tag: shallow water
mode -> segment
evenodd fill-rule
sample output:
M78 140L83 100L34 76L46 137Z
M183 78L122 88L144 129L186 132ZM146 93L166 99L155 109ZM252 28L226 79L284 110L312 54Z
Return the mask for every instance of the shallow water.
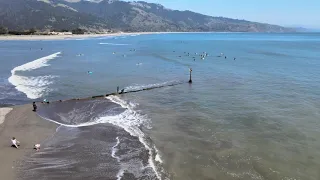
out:
M55 100L104 94L116 91L117 86L126 90L134 90L188 81L189 66L193 68L193 85L187 83L113 97L103 99L77 102L73 101L41 106L39 114L58 123L69 126L58 129L56 137L47 142L48 148L44 152L30 157L28 167L35 169L32 177L36 178L43 173L48 174L48 179L53 179L61 167L50 166L49 171L37 167L45 167L48 159L55 158L67 159L68 153L77 152L76 156L69 157L69 161L77 163L67 165L68 169L59 178L67 177L68 173L81 172L75 179L82 177L93 179L105 178L116 179L123 173L122 179L192 179L215 179L224 180L243 179L247 180L270 179L274 180L291 179L316 180L320 178L320 144L319 140L320 132L319 118L320 78L320 34L265 34L231 33L196 34L168 34L132 36L80 40L48 41L8 41L0 44L1 63L0 72L0 103L5 104L16 104L30 102L29 98ZM32 61L33 66L19 71L11 72L14 68ZM65 153L50 150L69 143L76 145L62 148ZM81 161L76 160L88 153L88 158ZM209 54L202 61L200 55L205 52ZM86 169L87 163L96 168ZM50 59L57 51L62 53ZM82 151L78 145L88 147ZM132 152L132 157L123 155ZM38 59L44 58L46 63ZM59 159L60 165L65 163ZM10 77L14 82L8 81Z

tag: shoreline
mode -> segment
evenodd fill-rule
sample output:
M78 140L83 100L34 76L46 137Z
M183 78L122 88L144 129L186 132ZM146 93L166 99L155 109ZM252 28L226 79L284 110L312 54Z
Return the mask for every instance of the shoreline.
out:
M72 40L88 38L108 37L132 35L137 35L156 34L175 33L180 33L178 32L135 32L133 33L114 33L94 34L89 34L69 35L1 35L0 37L0 41L4 41L21 40Z
M27 155L34 152L33 145L38 143L42 144L45 140L53 135L56 131L58 125L52 122L43 119L39 117L36 113L32 111L32 105L28 104L24 105L21 105L9 107L12 110L4 116L4 122L0 126L0 157L1 161L0 168L0 173L4 179L9 180L14 180L17 176L16 167L19 167L20 160L21 160ZM12 148L10 140L12 137L16 137L19 142L20 140L20 145L19 149Z
M113 33L93 34L85 34L65 35L0 35L0 41L7 41L26 40L28 41L33 40L73 40L90 38L109 37L121 36L134 35L139 35L158 34L185 34L204 33L247 33L245 32L121 32L117 33Z

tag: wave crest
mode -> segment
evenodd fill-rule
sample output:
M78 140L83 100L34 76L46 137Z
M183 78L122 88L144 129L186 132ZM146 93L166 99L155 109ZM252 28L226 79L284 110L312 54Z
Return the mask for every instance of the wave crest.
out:
M61 53L62 52L59 52L43 57L27 63L22 65L18 66L11 70L11 75L8 79L9 82L13 85L14 85L17 90L26 94L28 98L32 99L36 99L41 97L50 91L47 86L53 83L53 79L57 77L58 76L46 75L47 76L28 77L16 74L18 73L16 72L30 71L41 68L42 67L50 66L48 63L49 61L58 57Z
M124 44L110 43L98 43L101 45L111 45L118 46L122 46L131 45L129 44Z

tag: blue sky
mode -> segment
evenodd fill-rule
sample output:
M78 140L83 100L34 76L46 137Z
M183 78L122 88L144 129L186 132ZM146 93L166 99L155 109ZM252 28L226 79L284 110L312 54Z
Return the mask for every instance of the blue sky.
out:
M281 25L286 26L302 26L308 28L316 28L320 29L320 0L142 0L147 2L158 3L172 9L183 10L189 10L209 15L216 16L221 16L233 18L242 19L253 21L262 22Z

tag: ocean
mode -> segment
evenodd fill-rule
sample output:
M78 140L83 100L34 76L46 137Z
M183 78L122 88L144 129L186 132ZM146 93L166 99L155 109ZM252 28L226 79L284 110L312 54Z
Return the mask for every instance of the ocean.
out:
M19 169L19 179L79 179L142 180L146 179L203 180L318 180L320 176L320 45L320 33L279 34L263 33L180 33L168 34L132 35L112 37L58 40L28 41L0 41L0 102L1 106L25 104L35 101L51 101L51 104L39 104L38 115L60 125L55 134L43 143L44 149L26 158ZM57 101L69 99L86 97L117 92L117 87L127 93L100 98L90 98L82 100ZM192 84L188 84L189 76L189 68L192 68Z

